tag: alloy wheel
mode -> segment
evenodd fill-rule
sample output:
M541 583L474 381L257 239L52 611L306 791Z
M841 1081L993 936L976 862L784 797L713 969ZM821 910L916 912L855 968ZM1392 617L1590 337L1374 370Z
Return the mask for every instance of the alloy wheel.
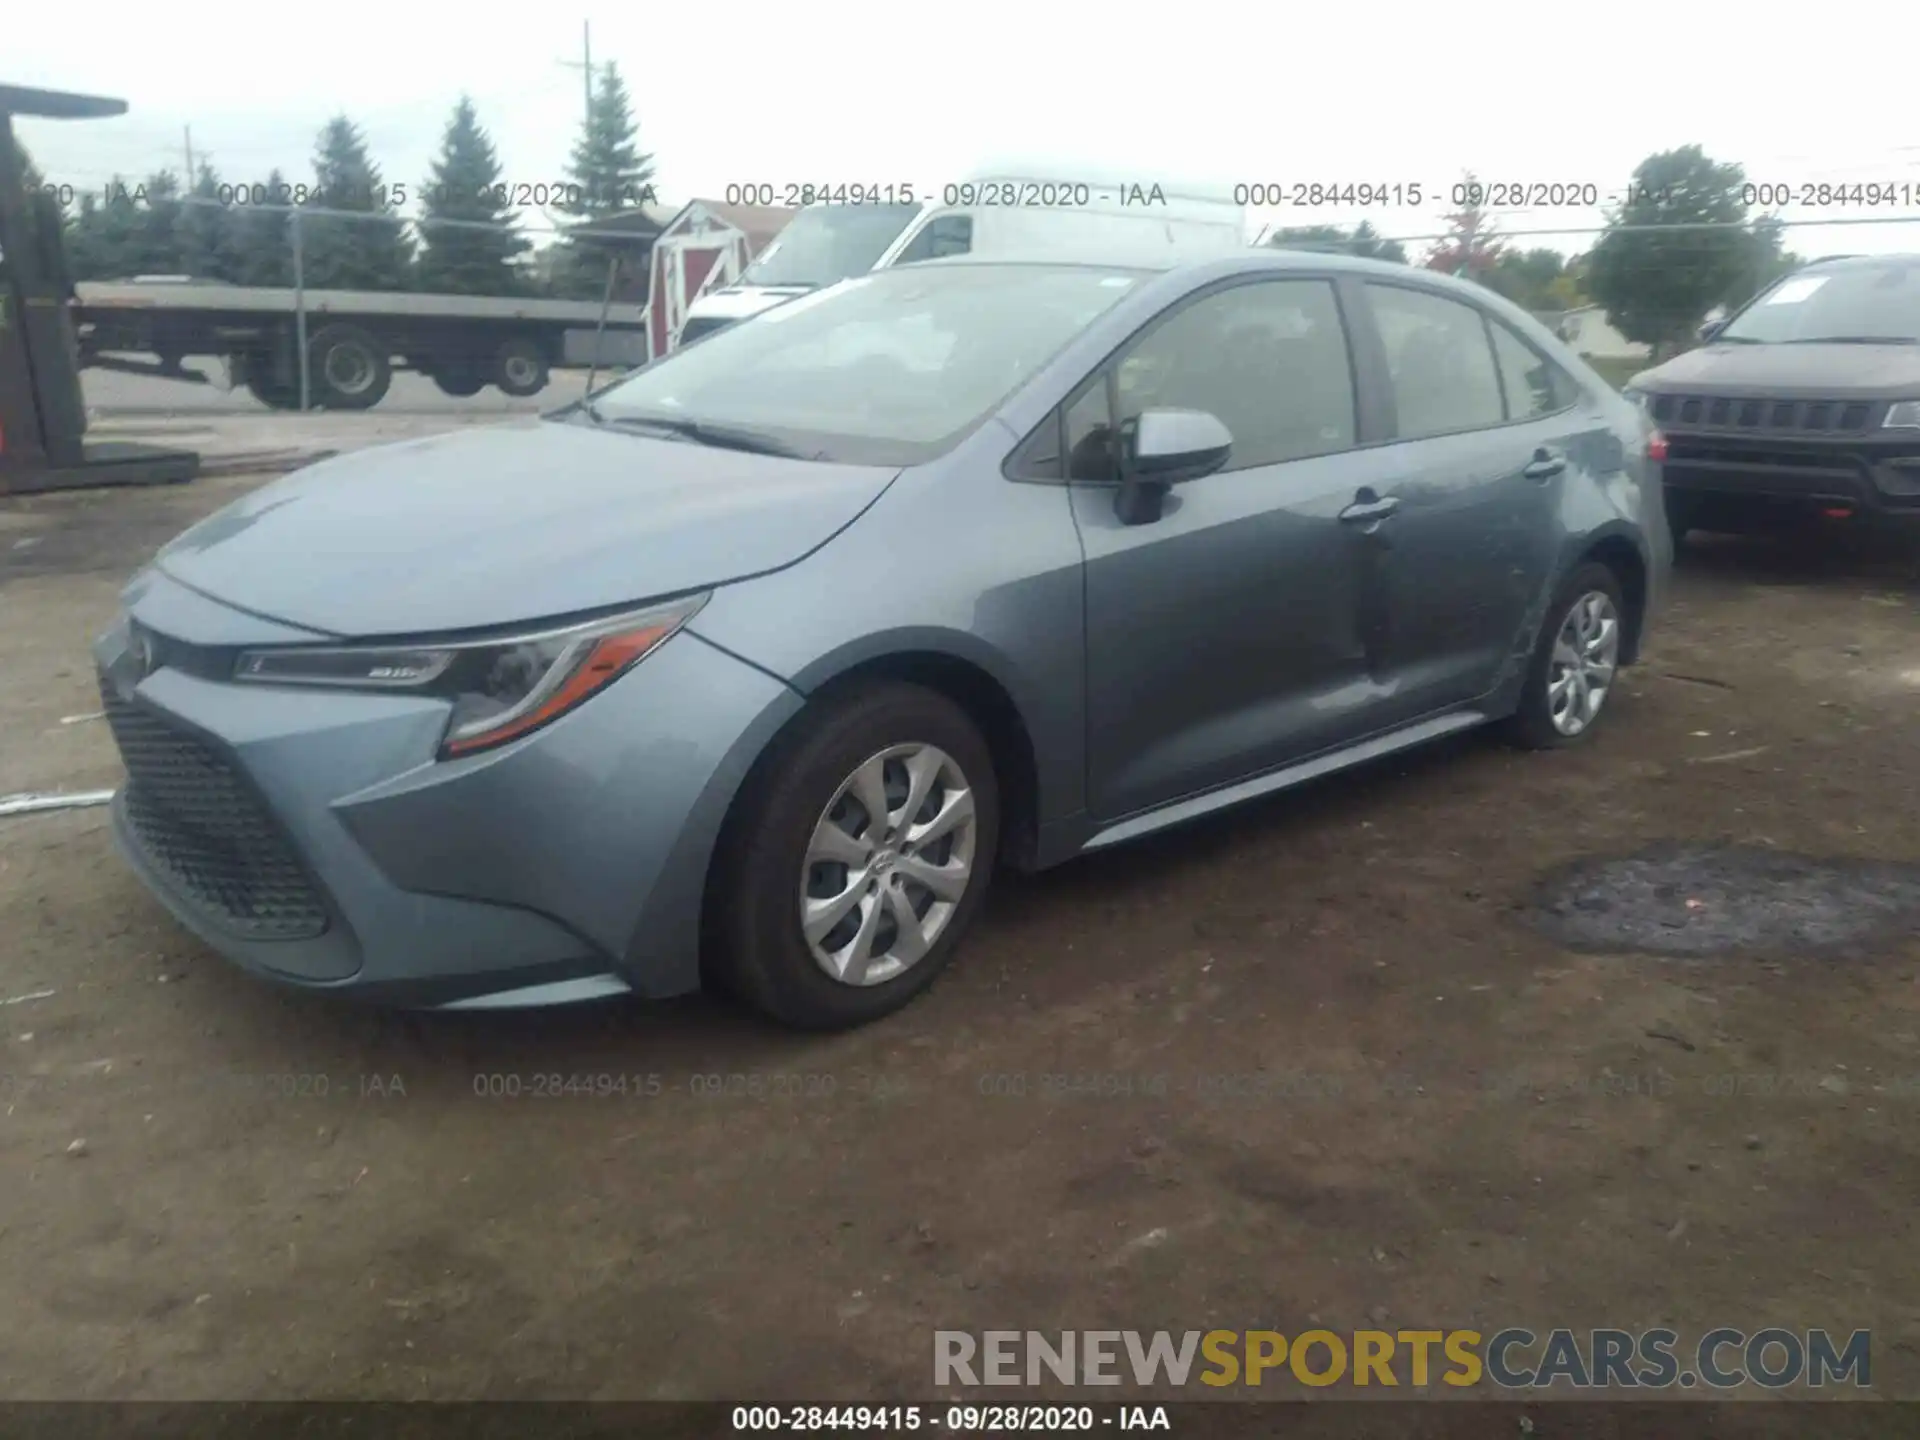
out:
M1574 736L1583 733L1597 717L1610 691L1618 667L1619 616L1613 599L1603 591L1593 590L1580 595L1567 613L1554 642L1546 694L1551 722L1561 735Z
M977 830L973 789L956 761L942 749L926 744L895 745L870 757L840 784L815 826L807 848L800 885L799 916L803 937L816 964L832 979L851 986L873 986L892 980L923 959L943 934L973 880Z

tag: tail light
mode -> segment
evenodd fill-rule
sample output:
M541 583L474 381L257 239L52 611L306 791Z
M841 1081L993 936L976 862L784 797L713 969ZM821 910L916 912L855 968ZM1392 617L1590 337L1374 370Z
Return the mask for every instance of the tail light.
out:
M1668 440L1662 432L1655 430L1648 435L1646 450L1647 459L1655 463L1665 462L1668 455Z

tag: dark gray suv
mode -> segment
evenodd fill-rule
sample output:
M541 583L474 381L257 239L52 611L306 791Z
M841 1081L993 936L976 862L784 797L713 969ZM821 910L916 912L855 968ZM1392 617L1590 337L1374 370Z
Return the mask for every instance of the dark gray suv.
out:
M1492 721L1531 747L1566 745L1589 734L1657 609L1671 558L1644 419L1528 316L1483 290L1414 269L1338 257L1252 252L1183 269L948 261L884 270L800 298L648 366L545 424L459 433L345 455L257 490L178 538L126 591L124 615L95 646L106 708L130 774L114 815L123 850L175 913L236 962L294 985L422 1006L528 1006L614 994L673 995L713 978L782 1021L850 1025L897 1009L949 962L1000 861L1039 870L1351 764Z
M1706 345L1634 377L1626 391L1667 437L1669 450L1664 472L1670 524L1677 539L1690 530L1743 530L1822 519L1920 525L1920 255L1837 257L1810 265L1777 282L1730 318L1703 331Z

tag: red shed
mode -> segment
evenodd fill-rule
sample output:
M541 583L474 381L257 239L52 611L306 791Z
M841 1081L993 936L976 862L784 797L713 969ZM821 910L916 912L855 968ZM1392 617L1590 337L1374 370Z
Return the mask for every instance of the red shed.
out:
M649 341L655 358L676 348L688 307L702 294L732 282L797 213L794 208L734 205L708 200L693 200L667 223L652 246L649 294Z

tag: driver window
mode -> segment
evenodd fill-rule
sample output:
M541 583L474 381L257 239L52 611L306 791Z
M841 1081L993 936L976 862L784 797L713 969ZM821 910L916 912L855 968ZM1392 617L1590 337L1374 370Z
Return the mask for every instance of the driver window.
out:
M1210 411L1226 425L1234 442L1226 473L1351 449L1356 439L1356 404L1347 343L1332 283L1324 280L1277 280L1234 286L1184 306L1152 330L1118 361L1113 373L1118 415L1110 419L1105 388L1096 384L1069 408L1065 419L1070 479L1115 480L1112 434L1149 408L1186 408Z

